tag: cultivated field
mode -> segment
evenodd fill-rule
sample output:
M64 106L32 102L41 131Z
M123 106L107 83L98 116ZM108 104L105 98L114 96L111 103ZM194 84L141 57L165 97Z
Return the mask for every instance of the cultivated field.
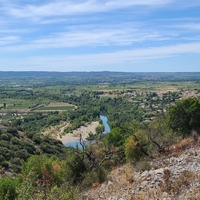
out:
M57 102L51 102L51 103L45 106L40 107L36 110L51 111L67 111L72 110L76 107L75 106L67 103Z

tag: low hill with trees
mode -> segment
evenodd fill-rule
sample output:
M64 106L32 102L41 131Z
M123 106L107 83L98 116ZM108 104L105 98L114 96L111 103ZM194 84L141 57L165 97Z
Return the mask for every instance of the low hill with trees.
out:
M6 173L11 174L17 174L21 172L21 170L22 162L27 161L30 156L35 155L44 155L49 156L49 157L54 155L60 158L63 158L66 150L65 151L65 146L59 141L51 138L47 136L42 136L38 134L30 135L32 134L27 134L10 125L8 122L1 122L2 124L0 128L0 159L1 173L3 177Z

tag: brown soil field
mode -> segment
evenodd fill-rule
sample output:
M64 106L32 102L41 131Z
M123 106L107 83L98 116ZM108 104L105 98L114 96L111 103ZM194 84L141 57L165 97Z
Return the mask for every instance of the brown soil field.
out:
M60 107L65 106L73 106L77 107L75 105L62 102L52 102L48 104L47 107L51 107L62 106Z

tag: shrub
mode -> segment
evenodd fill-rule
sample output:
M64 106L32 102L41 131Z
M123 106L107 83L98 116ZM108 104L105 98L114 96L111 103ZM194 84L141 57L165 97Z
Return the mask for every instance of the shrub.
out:
M106 139L106 143L111 144L112 144L116 147L124 146L123 145L127 136L121 128L117 127L118 128L113 128L111 132L107 134L105 141Z
M13 136L17 136L18 134L18 132L16 128L12 127L8 127L6 131L7 133L11 133Z
M147 171L145 170L149 171L151 168L150 164L145 160L141 160L143 161L139 161L136 165L135 167L136 167L138 171Z
M63 167L60 161L54 156L50 158L49 158L46 156L40 156L34 155L29 158L28 161L23 163L22 170L22 174L27 175L29 175L31 172L34 176L34 180L40 180L41 183L46 182L44 181L48 180L48 184L54 185L53 184L59 185L62 183L63 179L63 174L64 172Z
M2 140L6 140L9 141L11 139L12 135L7 133L3 133L2 135L1 133L1 138Z
M4 161L5 159L3 155L0 155L0 162Z
M137 158L138 154L137 149L138 141L135 141L132 136L128 138L125 145L125 155L127 160L131 160Z
M17 137L14 137L11 139L11 143L15 145L19 145L21 142Z
M19 179L14 179L10 177L6 177L8 178L1 178L0 181L0 199L3 200L12 200L16 199L17 195L16 189L20 182L19 183Z
M27 145L26 146L26 150L27 150L29 154L34 154L36 150L36 149L33 145L29 144Z
M10 146L9 142L5 140L1 140L0 142L0 146L3 147L5 147L9 149L10 147Z
M21 166L20 165L12 164L12 167L11 165L13 172L18 173L20 173L21 169Z
M5 168L6 169L8 169L9 165L7 161L2 161L1 164L1 166Z
M29 155L27 151L23 149L19 150L15 152L15 156L21 159L26 160L27 159Z
M89 187L94 183L103 183L106 179L107 177L107 173L105 169L101 167L99 167L99 168L90 172L84 174L84 177L81 185L82 185L83 188L88 187Z
M34 142L39 145L41 143L41 139L39 135L33 135L32 139L33 141Z
M132 136L128 137L130 138L127 138L125 145L125 155L127 160L138 160L143 156L142 147L142 140L137 140L139 141L135 140L136 139Z
M40 147L44 153L50 154L54 154L55 152L54 148L48 143L46 142L42 142L40 146Z
M8 149L9 148L4 147L0 147L1 156L2 154L6 160L9 160L12 156L13 158L13 152Z

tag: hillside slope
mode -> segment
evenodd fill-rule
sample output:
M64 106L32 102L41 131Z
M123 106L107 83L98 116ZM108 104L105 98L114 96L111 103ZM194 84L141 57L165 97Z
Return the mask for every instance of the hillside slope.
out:
M39 134L28 134L24 132L18 130L7 122L4 122L0 121L0 178L5 177L12 174L19 174L21 171L21 167L23 162L27 160L30 156L35 155L45 155L50 157L52 156L56 156L60 158L65 158L66 147L63 145L61 141L57 140L55 140L47 136L42 136Z
M102 184L94 184L92 189L81 194L79 199L91 200L95 199L122 200L155 200L153 199L172 200L176 199L179 200L195 200L200 199L200 143L198 140L194 141L193 139L189 138L181 141L175 145L169 148L169 151L163 155L155 157L155 158L140 162L135 165L125 165L117 168L112 171L108 178L108 181Z

